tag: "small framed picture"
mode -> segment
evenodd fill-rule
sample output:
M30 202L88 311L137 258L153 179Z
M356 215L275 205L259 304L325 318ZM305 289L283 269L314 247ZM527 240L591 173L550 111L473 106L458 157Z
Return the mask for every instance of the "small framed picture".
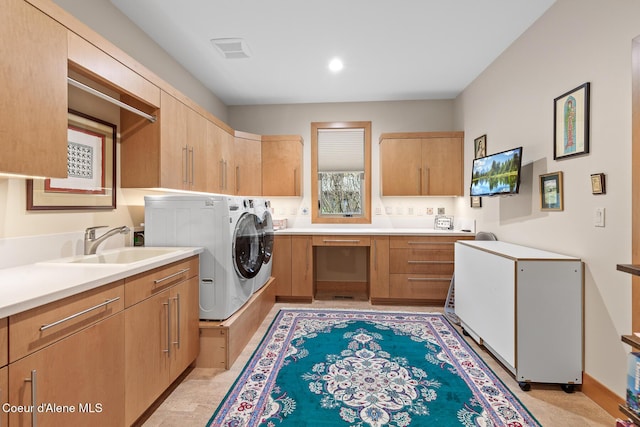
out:
M546 211L563 211L563 172L555 172L551 173L540 175L540 188L541 210Z
M589 123L590 83L588 82L554 99L554 160L589 153Z
M591 174L591 180L592 194L606 194L605 179L605 174L603 173L599 173L595 174Z
M470 207L473 208L478 208L482 207L482 198L479 196L471 196L470 199Z
M486 144L487 142L486 138L486 134L479 137L474 140L474 148L475 158L485 157L487 154L487 148Z

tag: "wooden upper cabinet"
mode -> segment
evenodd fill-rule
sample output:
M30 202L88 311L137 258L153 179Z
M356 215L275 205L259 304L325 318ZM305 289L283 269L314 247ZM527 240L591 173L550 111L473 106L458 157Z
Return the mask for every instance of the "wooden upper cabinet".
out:
M272 135L270 136L262 136L262 194L265 196L302 196L303 148L303 141L301 136L297 135Z
M0 52L2 59L0 85L0 136L1 143L0 156L0 172L63 178L67 178L67 134L68 112L67 65L67 29L23 0L5 0L0 15Z
M226 194L234 194L235 184L235 149L234 136L213 122L207 122L206 140L207 152L206 156L207 162L208 181L212 192Z
M381 182L383 196L460 196L464 195L463 184L463 154L464 132L426 132L424 133L408 133L382 134L380 138Z
M234 155L235 159L235 195L247 195L251 196L262 195L262 185L261 142L261 136L239 131L235 131Z
M121 187L152 188L158 187L185 190L211 191L207 185L206 145L207 141L207 120L195 111L168 93L160 91L160 109L155 112L159 119L153 123L129 111L121 109ZM134 98L126 98L130 103L136 105Z

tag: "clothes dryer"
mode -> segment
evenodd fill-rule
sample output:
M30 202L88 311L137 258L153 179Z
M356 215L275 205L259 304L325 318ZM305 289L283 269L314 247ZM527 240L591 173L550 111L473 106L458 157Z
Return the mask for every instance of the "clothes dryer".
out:
M207 320L225 320L245 304L252 294L255 286L255 278L263 264L260 233L258 231L258 222L251 203L246 199L224 195L184 195L145 196L145 246L200 246L204 249L200 256L200 285L199 289L200 319Z
M254 292L263 287L267 282L271 276L272 270L272 261L274 242L274 231L272 218L270 201L262 198L256 198L254 201L255 216L256 215L260 224L258 224L261 235L263 258L263 264L256 277Z

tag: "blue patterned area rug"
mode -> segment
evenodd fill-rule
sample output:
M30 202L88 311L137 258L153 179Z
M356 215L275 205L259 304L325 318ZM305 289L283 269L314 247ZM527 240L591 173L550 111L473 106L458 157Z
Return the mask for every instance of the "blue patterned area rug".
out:
M267 333L231 389L210 420L208 426L222 427L257 426L347 426L351 427L406 426L512 426L540 426L530 413L504 385L441 314L374 311L283 309L277 315Z

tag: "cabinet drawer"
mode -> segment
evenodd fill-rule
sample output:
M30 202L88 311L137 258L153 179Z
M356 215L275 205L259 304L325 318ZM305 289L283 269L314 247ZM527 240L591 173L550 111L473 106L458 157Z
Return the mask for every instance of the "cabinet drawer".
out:
M354 235L313 235L313 246L370 246L370 236Z
M390 269L390 273L424 273L442 275L449 275L453 274L454 266L454 255L452 250L432 250L410 249L391 249L389 261Z
M9 350L9 358L12 362L89 326L124 309L124 293L123 280L110 284L25 311L9 317L9 337L11 344Z
M169 287L186 280L199 274L199 259L197 255L186 260L180 261L146 272L135 275L125 279L125 307L129 307Z
M3 317L0 321L0 368L8 363L8 319Z
M430 275L390 274L390 281L389 298L417 299L424 299L439 303L445 301L450 283L451 277L445 277L434 275Z
M390 236L390 248L407 248L422 249L445 250L449 250L453 251L454 243L459 240L469 240L473 239L473 236L465 237L467 236Z

